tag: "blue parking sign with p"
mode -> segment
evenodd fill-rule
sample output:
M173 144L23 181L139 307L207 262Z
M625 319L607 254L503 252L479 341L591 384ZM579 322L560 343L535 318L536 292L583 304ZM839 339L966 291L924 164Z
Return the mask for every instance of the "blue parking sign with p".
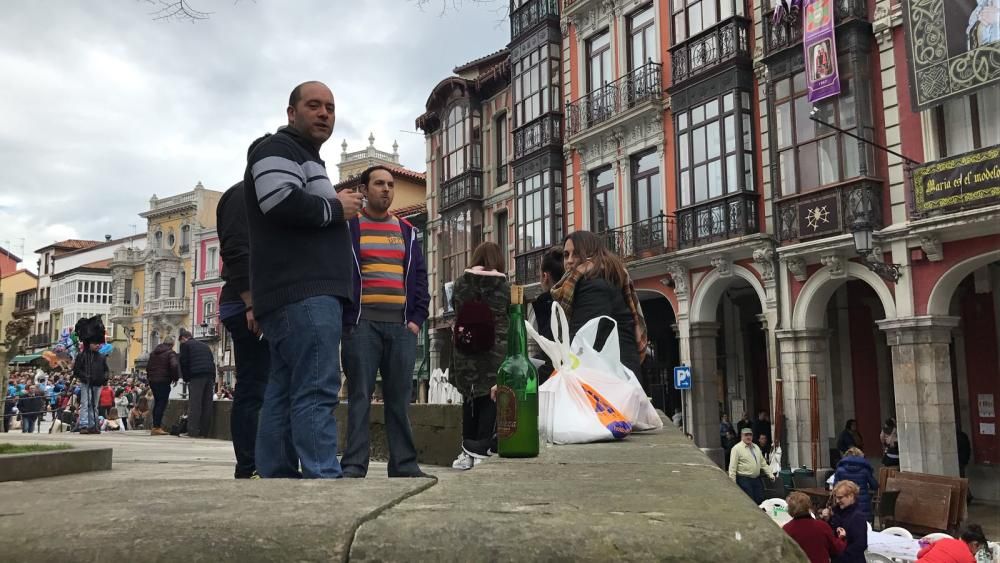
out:
M688 366L679 366L674 368L674 389L691 389L691 368Z

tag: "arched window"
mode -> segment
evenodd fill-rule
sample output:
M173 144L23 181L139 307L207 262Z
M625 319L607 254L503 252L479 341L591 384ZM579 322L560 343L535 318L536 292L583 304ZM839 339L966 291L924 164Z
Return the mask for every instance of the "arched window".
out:
M181 229L181 253L189 251L191 240L191 229L190 225L184 225Z
M176 297L176 278L171 277L169 278L168 297Z
M153 291L154 295L154 299L160 298L162 289L162 277L160 272L156 272L154 276L154 286Z
M162 248L163 235L162 231L156 231L154 235L154 248Z

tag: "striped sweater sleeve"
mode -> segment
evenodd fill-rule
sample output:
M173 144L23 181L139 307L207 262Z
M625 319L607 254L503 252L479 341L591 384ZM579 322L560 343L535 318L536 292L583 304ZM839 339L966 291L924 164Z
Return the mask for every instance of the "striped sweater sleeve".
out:
M288 226L309 227L324 227L344 221L342 208L339 200L332 200L306 192L304 188L307 181L306 174L292 150L283 144L271 142L253 155L253 161L249 167L258 206L265 219Z

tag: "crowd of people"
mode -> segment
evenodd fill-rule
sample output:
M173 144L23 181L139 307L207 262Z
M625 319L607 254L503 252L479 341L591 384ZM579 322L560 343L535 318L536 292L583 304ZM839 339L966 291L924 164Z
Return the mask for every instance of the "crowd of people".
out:
M141 378L125 375L113 376L96 388L92 422L83 403L87 400L85 385L69 371L58 370L48 373L38 370L19 369L11 372L7 390L3 424L3 431L20 430L25 433L40 432L72 432L95 433L132 429L147 428L149 407L152 398L147 383Z

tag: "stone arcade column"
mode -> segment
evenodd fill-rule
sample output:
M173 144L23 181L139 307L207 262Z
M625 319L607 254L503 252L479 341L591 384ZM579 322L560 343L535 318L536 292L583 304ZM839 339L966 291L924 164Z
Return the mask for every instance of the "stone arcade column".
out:
M697 445L716 463L723 467L724 451L720 448L718 434L720 418L717 373L717 341L720 325L714 322L690 323L688 343L690 352L690 364L692 372L692 388L689 392L687 415L689 419L687 426Z
M959 475L950 353L951 332L959 323L958 317L922 316L881 321L876 324L886 333L892 353L893 378L900 453L901 470L957 477Z
M813 466L812 451L810 405L810 374L816 374L819 393L820 427L817 465L821 468L829 467L829 442L822 427L825 416L832 404L826 392L829 375L829 330L824 329L788 330L775 331L779 343L781 370L784 386L783 409L788 422L785 431L787 443L786 459L790 467Z

